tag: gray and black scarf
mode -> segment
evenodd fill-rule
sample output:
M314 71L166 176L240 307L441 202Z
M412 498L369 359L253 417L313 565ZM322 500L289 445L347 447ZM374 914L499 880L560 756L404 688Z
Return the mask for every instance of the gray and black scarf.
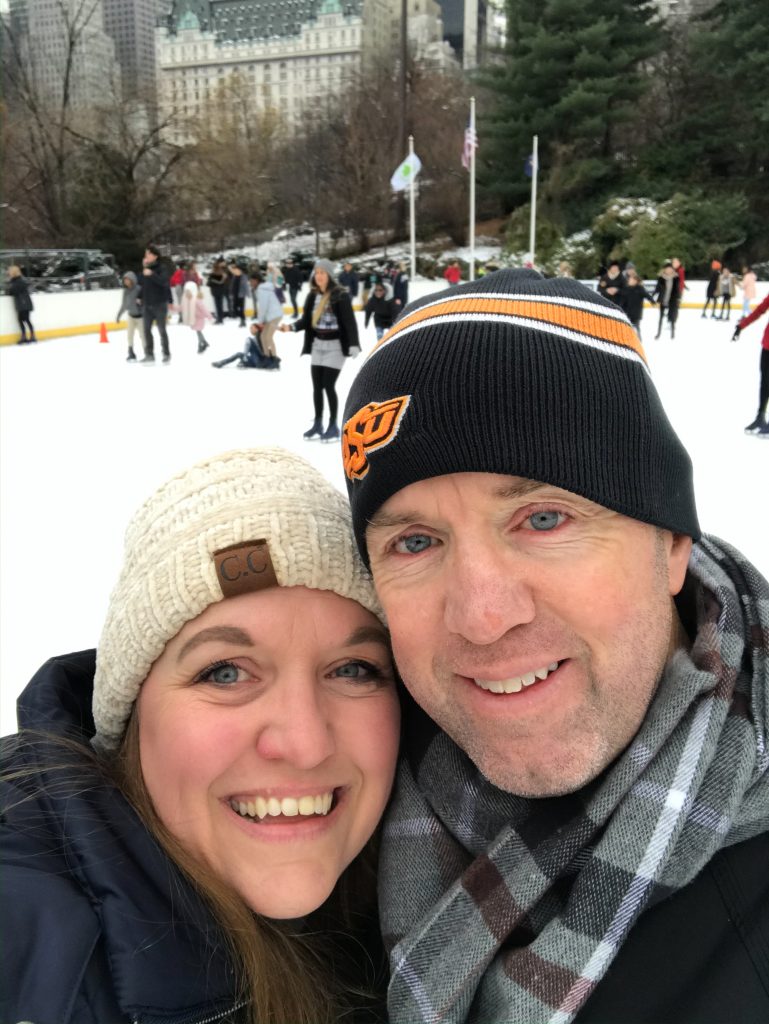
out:
M591 785L571 796L535 801L513 796L491 785L452 741L419 712L413 718L385 831L381 868L381 916L392 968L388 1005L391 1023L524 1021L528 1024L568 1024L603 976L641 912L691 881L719 849L769 831L769 584L736 550L708 536L693 548L688 583L693 589L697 632L690 651L679 650L670 659L640 731L626 751Z

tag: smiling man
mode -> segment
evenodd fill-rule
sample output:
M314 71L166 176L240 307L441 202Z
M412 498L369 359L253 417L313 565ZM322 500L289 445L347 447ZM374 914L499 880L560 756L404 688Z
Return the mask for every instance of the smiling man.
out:
M385 608L399 670L416 703L407 715L405 748L384 841L380 907L393 970L388 1007L393 1024L418 1022L718 1022L769 1019L769 758L767 754L769 585L737 551L699 533L690 460L662 410L638 337L617 305L569 279L545 280L534 271L502 271L414 302L378 344L353 383L345 415L343 454L357 539Z

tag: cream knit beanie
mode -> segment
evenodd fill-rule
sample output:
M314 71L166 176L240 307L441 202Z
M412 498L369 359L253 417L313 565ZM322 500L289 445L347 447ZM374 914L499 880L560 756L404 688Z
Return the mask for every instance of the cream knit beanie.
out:
M267 565L266 579L285 587L298 586L331 591L353 600L383 619L373 586L356 550L347 500L313 467L299 456L278 448L235 450L200 462L163 485L138 511L126 530L123 568L112 595L97 652L93 705L96 733L93 743L99 749L113 749L119 744L138 693L153 664L180 629L214 603L234 593L251 589L254 578Z

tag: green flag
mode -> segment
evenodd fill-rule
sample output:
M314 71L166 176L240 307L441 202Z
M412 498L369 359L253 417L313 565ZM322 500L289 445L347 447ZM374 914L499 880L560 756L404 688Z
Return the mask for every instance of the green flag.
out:
M421 162L417 155L413 153L402 162L392 175L391 180L391 188L396 192L405 190L409 188L413 179L417 176L421 168Z

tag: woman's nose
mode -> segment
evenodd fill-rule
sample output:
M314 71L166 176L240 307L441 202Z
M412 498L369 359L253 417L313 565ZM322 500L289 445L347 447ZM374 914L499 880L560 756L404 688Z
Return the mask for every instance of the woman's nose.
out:
M284 760L302 770L312 769L325 761L335 752L335 745L333 725L325 695L317 690L317 683L313 678L311 686L286 680L285 685L277 684L274 692L260 710L264 718L258 725L256 744L260 756L269 760Z

